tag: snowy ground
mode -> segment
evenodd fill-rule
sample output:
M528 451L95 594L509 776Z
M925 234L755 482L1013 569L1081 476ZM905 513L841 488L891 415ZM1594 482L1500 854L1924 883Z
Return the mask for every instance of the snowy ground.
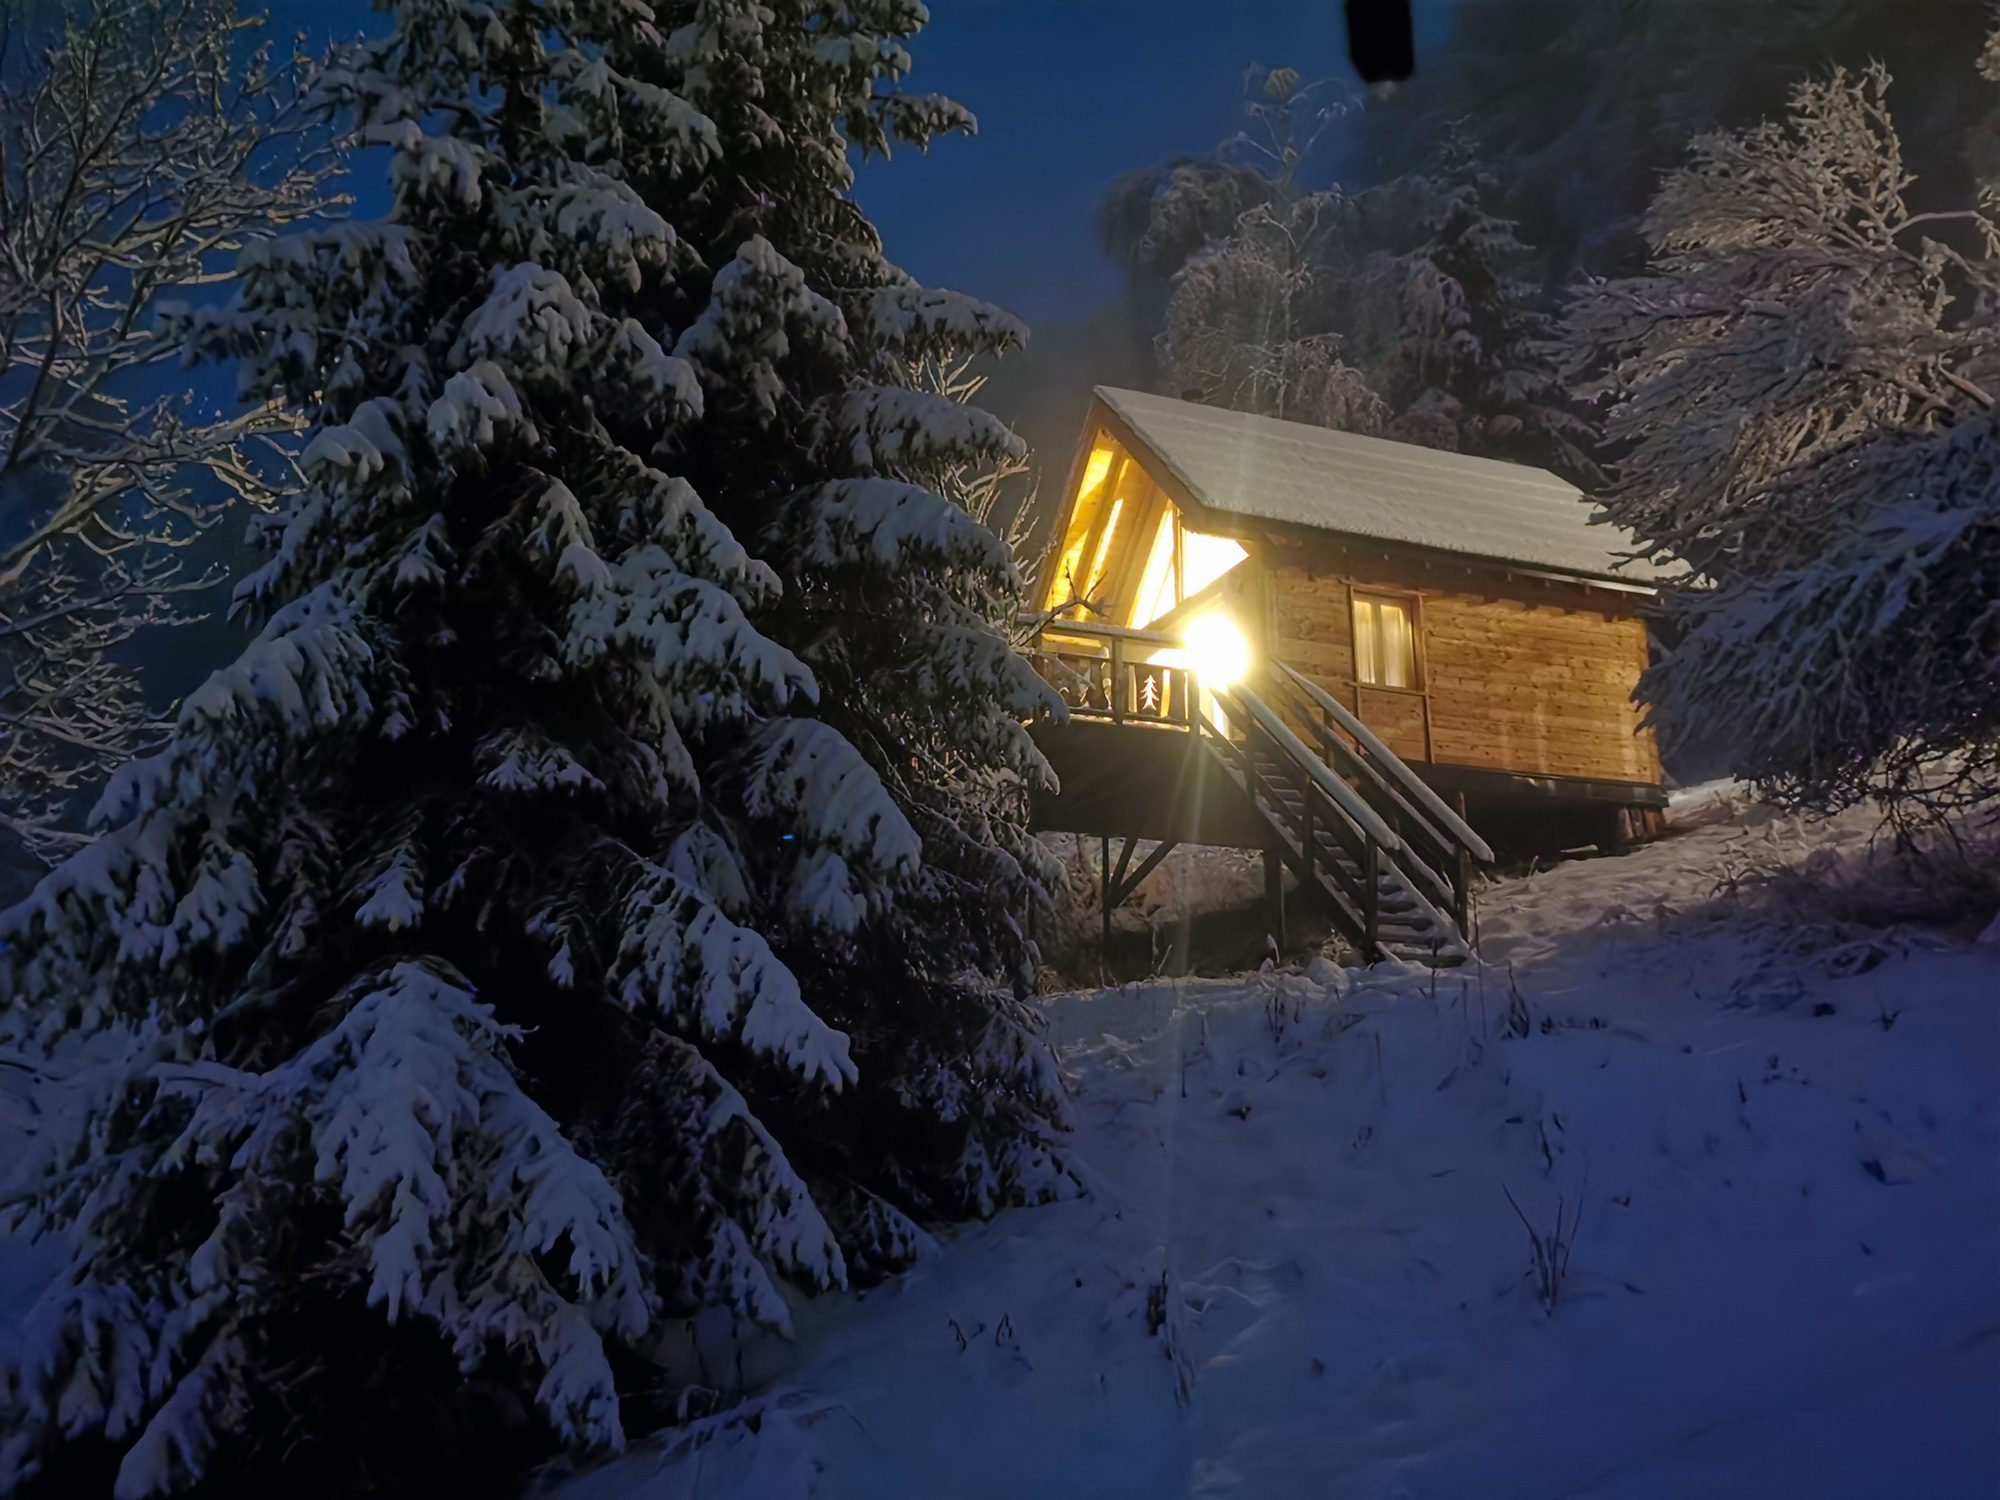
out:
M1625 857L1567 864L1496 888L1482 908L1486 970L1442 977L1334 971L1138 986L1047 1002L1075 1094L1075 1149L1095 1180L1093 1196L964 1230L912 1275L863 1297L809 1305L792 1362L773 1388L734 1415L561 1484L563 1500L1007 1497L1715 1497L1940 1500L2000 1494L2000 948L1895 934L1828 952L1711 899L1719 875L1863 842L1859 819L1808 828L1713 796L1680 809L1709 825ZM1503 1189L1539 1228L1581 1211L1571 1271L1551 1312L1537 1298L1527 1232Z
M555 1486L562 1500L979 1500L983 1497L1387 1497L1951 1500L2000 1492L2000 947L1894 932L1828 942L1714 899L1718 880L1743 870L1854 856L1869 836L1865 816L1808 826L1713 792L1680 803L1681 835L1620 858L1577 861L1500 885L1482 903L1483 970L1442 976L1315 969L1058 996L1046 1004L1075 1094L1075 1146L1094 1194L957 1232L915 1273L864 1296L808 1302L768 1389L731 1413ZM1509 1189L1538 1228L1582 1211L1569 1275L1552 1312L1541 1306ZM52 1248L0 1240L0 1345L53 1266ZM36 1108L22 1078L0 1068L0 1145Z

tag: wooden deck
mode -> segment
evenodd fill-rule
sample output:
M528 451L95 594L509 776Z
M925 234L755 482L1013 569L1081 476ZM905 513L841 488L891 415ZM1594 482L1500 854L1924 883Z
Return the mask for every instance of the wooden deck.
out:
M1033 827L1095 836L1262 849L1268 842L1268 830L1244 789L1226 773L1223 762L1184 726L1109 719L1075 714L1067 724L1037 723L1030 732L1061 780L1059 792L1035 799Z
M1523 858L1591 846L1615 848L1662 834L1668 796L1659 784L1580 777L1524 774L1482 767L1412 762L1411 770L1463 813L1497 850L1510 857Z

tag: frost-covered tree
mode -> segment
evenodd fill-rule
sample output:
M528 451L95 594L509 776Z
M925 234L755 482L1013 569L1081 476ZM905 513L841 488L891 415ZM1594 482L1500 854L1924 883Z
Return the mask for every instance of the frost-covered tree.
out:
M1273 184L1256 166L1211 156L1178 157L1160 166L1123 174L1107 188L1097 211L1097 229L1107 251L1137 282L1149 284L1163 294L1172 277L1210 240L1228 235L1245 212L1270 200Z
M1299 175L1315 148L1348 113L1353 102L1333 79L1302 84L1297 70L1253 65L1244 75L1246 127L1202 157L1179 157L1163 166L1130 172L1112 182L1098 208L1098 229L1107 250L1137 281L1164 287L1187 261L1209 241L1230 234L1244 213L1273 199L1296 196Z
M1887 105L1889 78L1881 68L1800 84L1784 120L1696 139L1689 163L1666 180L1645 223L1655 259L1644 276L1585 285L1570 306L1564 330L1574 373L1604 406L1616 482L1603 492L1605 515L1637 533L1650 554L1680 563L1690 586L1673 605L1678 644L1641 682L1654 721L1683 739L1725 737L1737 772L1809 803L1840 803L1871 793L1924 800L1993 791L2000 692L2000 457L1992 427L2000 374L1998 225L1979 208L1912 212L1903 198L1910 181Z
M392 157L393 212L251 246L230 305L181 314L190 349L238 360L243 391L309 417L308 479L237 598L264 623L253 645L187 700L166 748L119 771L95 814L107 831L0 920L4 1039L82 1103L40 1137L16 1211L72 1246L71 1262L30 1315L8 1393L0 1489L90 1436L122 1451L118 1495L159 1494L249 1462L229 1433L281 1434L288 1491L361 1483L399 1413L442 1414L476 1389L572 1445L619 1446L622 1405L668 1320L713 1313L784 1331L788 1293L839 1287L909 1265L933 1222L1063 1191L1056 1075L1019 994L1044 857L1023 829L1022 792L1046 772L1020 721L1054 701L1004 639L1021 586L1005 546L952 499L1020 449L1000 423L923 381L925 363L1019 342L1011 316L898 272L850 196L850 156L972 127L958 105L897 90L923 10L913 1L404 0L390 33L324 75L324 97Z
M180 569L180 551L239 499L269 506L271 467L258 463L258 440L293 428L296 417L267 402L217 420L192 417L185 399L147 395L180 351L153 327L157 302L222 278L230 251L321 210L328 161L305 132L294 67L273 67L268 48L239 59L247 29L232 0L85 0L52 8L43 26L17 19L0 34L0 328L0 826L45 857L82 842L68 813L73 799L105 776L153 731L137 682L114 653L139 630L175 619L174 597L210 582Z
M1161 386L1171 393L1236 409L1364 433L1378 432L1391 414L1387 403L1363 373L1343 359L1343 337L1319 324L1325 290L1320 253L1339 204L1334 194L1317 193L1248 210L1227 235L1196 252L1173 278L1164 327L1155 344Z
M1171 275L1156 350L1160 389L1226 406L1441 447L1586 470L1584 425L1571 408L1543 342L1551 322L1540 287L1525 275L1533 253L1490 205L1497 189L1461 136L1446 134L1423 169L1357 194L1303 188L1297 176L1314 140L1336 116L1287 69L1262 74L1251 108L1257 131L1237 137L1200 168L1184 163L1154 177L1143 229L1137 176L1115 184L1103 214L1107 241L1138 276Z

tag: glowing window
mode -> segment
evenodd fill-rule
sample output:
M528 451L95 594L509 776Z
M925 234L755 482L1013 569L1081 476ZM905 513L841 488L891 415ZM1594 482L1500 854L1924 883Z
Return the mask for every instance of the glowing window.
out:
M1082 573L1083 553L1092 529L1092 523L1103 505L1107 479L1119 454L1118 449L1101 434L1088 458L1073 507L1068 536L1055 573L1049 581L1048 607L1054 608L1086 593L1086 584L1090 581ZM1104 535L1109 536L1111 528L1107 526Z
M1247 551L1237 542L1228 538L1208 535L1182 529L1182 583L1180 595L1182 601L1201 591L1247 558Z
M1172 609L1179 601L1174 574L1174 538L1175 516L1170 508L1163 513L1146 561L1130 622L1135 627L1144 626Z
M1354 595L1354 645L1357 681L1365 684L1396 688L1414 688L1418 686L1412 609L1410 600L1362 594Z
M1090 455L1079 490L1080 495L1088 495L1104 480L1114 456L1114 451L1111 446L1099 444Z
M1105 565L1112 541L1116 533L1125 501L1121 498L1114 501L1109 518L1098 544L1088 575L1089 585L1082 593L1083 598L1096 598L1104 582Z

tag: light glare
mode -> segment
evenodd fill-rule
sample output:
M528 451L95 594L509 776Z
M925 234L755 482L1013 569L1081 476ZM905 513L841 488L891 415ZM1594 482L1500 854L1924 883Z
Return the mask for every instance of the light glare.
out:
M1183 640L1187 659L1200 680L1207 685L1224 687L1246 675L1250 660L1249 645L1243 634L1226 615L1210 614L1189 623Z

